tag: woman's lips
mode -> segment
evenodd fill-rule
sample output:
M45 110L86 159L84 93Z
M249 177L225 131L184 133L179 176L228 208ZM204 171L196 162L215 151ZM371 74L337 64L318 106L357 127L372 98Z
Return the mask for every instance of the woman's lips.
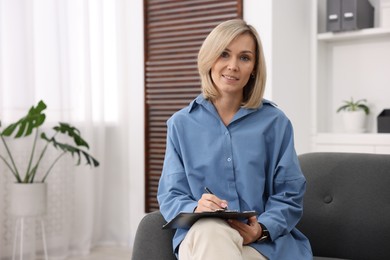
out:
M229 75L222 75L225 79L230 80L239 80L237 77Z

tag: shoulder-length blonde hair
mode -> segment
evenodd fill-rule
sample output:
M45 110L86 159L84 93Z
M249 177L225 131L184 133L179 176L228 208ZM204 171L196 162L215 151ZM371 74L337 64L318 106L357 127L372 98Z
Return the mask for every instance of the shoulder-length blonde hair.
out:
M211 77L211 68L229 44L233 40L240 35L247 33L253 37L256 45L256 56L254 72L254 77L251 76L244 88L244 93L242 106L246 108L258 108L261 104L263 97L265 88L266 76L266 67L261 40L255 28L244 21L240 19L235 19L223 22L213 29L204 41L198 54L198 68L201 79L202 90L205 98L211 100L215 100L219 95L218 89L215 86Z

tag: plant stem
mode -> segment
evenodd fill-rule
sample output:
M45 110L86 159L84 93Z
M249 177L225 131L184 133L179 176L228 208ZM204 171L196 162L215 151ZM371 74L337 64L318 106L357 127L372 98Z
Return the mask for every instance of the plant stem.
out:
M50 143L48 141L45 146L42 150L41 154L40 154L36 164L35 165L32 171L30 172L32 173L31 180L30 182L34 182L35 177L38 167L41 162L42 159L46 152L47 148L48 147ZM58 134L56 132L53 137L54 137Z
M22 182L22 180L21 179L15 163L11 153L9 149L3 136L1 136L2 141L10 158L11 161L14 168L10 167L12 166L8 164L3 156L2 158L6 163L9 168L10 168L12 172L15 176L18 182Z
M43 149L36 164L33 169L31 173L32 173L31 180L31 182L33 182L35 178L36 172L41 160L42 160L43 157L47 149L49 143L47 143Z
M60 154L54 161L47 171L42 180L42 182L45 182L45 180L50 172L51 170L58 161L66 152L64 152Z
M36 145L38 134L38 130L36 130L33 144L30 158L29 163L27 168L25 177L24 181L26 182L30 182L28 181L30 178L34 179L34 174L35 176L36 171L34 171L30 172L31 167L35 152Z

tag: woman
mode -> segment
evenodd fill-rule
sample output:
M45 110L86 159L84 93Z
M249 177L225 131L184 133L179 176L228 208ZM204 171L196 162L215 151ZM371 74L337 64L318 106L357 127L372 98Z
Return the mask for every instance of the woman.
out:
M292 125L284 113L269 101L263 99L266 77L266 70L261 41L255 29L241 20L229 20L218 25L206 38L199 52L198 59L198 67L202 83L202 93L187 107L175 113L168 121L167 145L163 170L159 185L158 198L161 212L166 220L171 220L180 212L196 212L213 211L226 208L242 211L255 210L260 214L243 222L238 220L202 219L198 221L189 229L177 229L173 241L174 249L180 260L189 259L312 259L310 245L306 237L295 228L302 214L302 207L306 181L300 169L294 146ZM204 187L209 187L213 194L204 192Z

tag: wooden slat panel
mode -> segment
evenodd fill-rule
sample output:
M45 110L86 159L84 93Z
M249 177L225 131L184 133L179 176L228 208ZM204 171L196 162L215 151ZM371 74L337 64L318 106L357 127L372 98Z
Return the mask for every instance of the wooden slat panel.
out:
M200 46L207 35L216 25L225 20L242 17L242 0L213 0L188 0L184 1L168 0L144 0L145 12L145 120L145 129L146 165L145 180L146 186L145 211L150 212L158 209L158 204L156 199L158 184L162 169L165 153L166 131L166 121L173 113L188 105L200 92L200 81L197 69L197 57Z

